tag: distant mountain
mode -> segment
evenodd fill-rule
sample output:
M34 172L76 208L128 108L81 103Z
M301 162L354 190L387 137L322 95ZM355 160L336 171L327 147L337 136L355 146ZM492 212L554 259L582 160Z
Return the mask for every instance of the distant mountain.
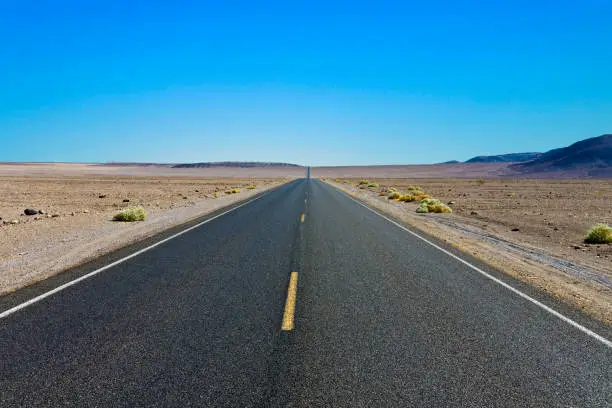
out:
M524 162L536 159L540 157L543 153L528 152L530 153L518 153L506 154L490 156L479 156L469 159L464 163L493 163L516 162Z
M448 161L440 163L441 164L457 164L461 163L460 161L456 160L450 160L452 161Z
M612 134L606 134L601 136L588 139L575 143L567 147L552 150L543 154L535 160L525 163L514 164L509 167L512 170L524 174L544 173L554 175L553 173L563 176L574 177L612 177Z
M193 163L177 164L172 166L172 168L199 168L222 167L233 167L244 168L267 167L303 167L295 164L286 163L264 162L203 162L201 163Z

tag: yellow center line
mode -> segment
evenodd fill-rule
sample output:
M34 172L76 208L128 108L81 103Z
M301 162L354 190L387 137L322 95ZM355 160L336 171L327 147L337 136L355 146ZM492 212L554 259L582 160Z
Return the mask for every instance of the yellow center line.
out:
M294 318L297 288L298 272L291 272L291 275L289 284L288 291L282 323L282 331L288 331L293 330L294 326Z
M301 215L301 222L303 223L305 220L305 215L303 212Z

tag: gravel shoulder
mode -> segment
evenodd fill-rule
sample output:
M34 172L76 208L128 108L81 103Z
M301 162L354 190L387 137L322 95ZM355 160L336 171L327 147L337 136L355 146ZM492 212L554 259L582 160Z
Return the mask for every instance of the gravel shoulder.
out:
M513 277L549 293L567 303L588 313L607 324L612 324L612 271L609 254L610 246L598 247L593 251L566 247L560 253L557 245L537 245L539 241L532 236L518 235L504 232L509 229L503 220L482 219L458 214L419 214L415 212L418 204L397 202L368 189L360 189L350 182L341 183L327 179L326 182L378 210L402 221L409 226L437 237L452 246L473 256Z
M21 287L34 283L170 228L197 218L285 183L288 179L211 179L156 177L24 177L0 177L0 186L4 192L0 205L0 294L11 292ZM112 221L112 217L121 209L133 205L142 205L149 215L146 221L129 223ZM22 214L25 208L40 209L45 213L30 217ZM240 189L239 193L225 194L233 189Z

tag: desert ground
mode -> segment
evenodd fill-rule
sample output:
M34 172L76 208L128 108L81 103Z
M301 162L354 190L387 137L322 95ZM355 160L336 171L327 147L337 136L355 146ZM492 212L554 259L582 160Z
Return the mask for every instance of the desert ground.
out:
M124 164L67 163L0 163L0 176L22 176L26 175L47 176L71 176L75 177L90 176L173 177L198 178L273 178L296 177L305 177L306 169L302 167L259 167L251 168L229 167L191 168L173 168L168 165Z
M137 175L116 175L117 168L105 173L97 169L95 173L78 175L79 167L56 166L51 170L47 169L44 176L39 174L42 165L19 168L4 166L4 175L0 175L0 218L0 293L4 293L52 275L143 238L284 183L289 178L208 178L193 171L187 176L142 175L146 169L131 169ZM122 209L131 206L143 206L149 218L142 222L125 223L112 221L113 216ZM24 209L40 210L42 214L26 216ZM118 173L127 173L130 169L123 169ZM226 194L234 189L240 192Z
M379 187L359 186L360 178L325 180L371 205L453 245L514 276L592 313L604 321L612 322L612 245L584 245L583 240L588 229L598 223L612 223L612 179L589 180L473 179L399 179L395 178L369 179ZM418 214L414 211L419 204L399 202L379 195L390 187L407 193L410 186L419 187L429 195L451 205L453 214Z
M458 163L454 164L408 165L387 165L365 166L346 166L312 167L312 177L335 178L437 178L477 178L484 177L489 178L502 177L508 170L509 163L477 163L471 164Z

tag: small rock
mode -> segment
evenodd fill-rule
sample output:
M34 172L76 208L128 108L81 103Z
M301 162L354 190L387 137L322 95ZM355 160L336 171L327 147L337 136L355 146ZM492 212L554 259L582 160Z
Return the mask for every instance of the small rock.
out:
M19 221L17 220L13 220L9 222L11 223L10 224L16 225L14 224L19 224Z
M46 214L47 213L43 210L39 210L38 213L42 215Z
M83 210L83 213L88 214L89 212L89 210Z
M130 202L130 200L128 199L123 199L124 204L125 203Z
M199 193L201 191L198 190L196 190L194 191Z
M72 211L71 216L75 216L76 214L77 213L73 212Z
M24 214L29 216L33 215L37 215L38 214L38 210L32 209L25 209L24 212Z
M106 194L105 194L101 194L97 197L101 199L108 197L107 196Z
M50 217L55 218L60 217L60 214L54 214Z
M18 256L22 256L26 254L28 252L22 252L18 253Z
M510 231L514 232L518 232L521 230L518 228L514 228Z
M471 211L471 213L470 214L474 216L477 216L478 214L479 213L475 211Z
M553 229L554 231L558 231L560 229L558 227L554 227Z
M52 218L53 216L51 214L47 214L46 217L48 218Z
M455 201L450 201L446 204L450 205L454 205L455 203Z

